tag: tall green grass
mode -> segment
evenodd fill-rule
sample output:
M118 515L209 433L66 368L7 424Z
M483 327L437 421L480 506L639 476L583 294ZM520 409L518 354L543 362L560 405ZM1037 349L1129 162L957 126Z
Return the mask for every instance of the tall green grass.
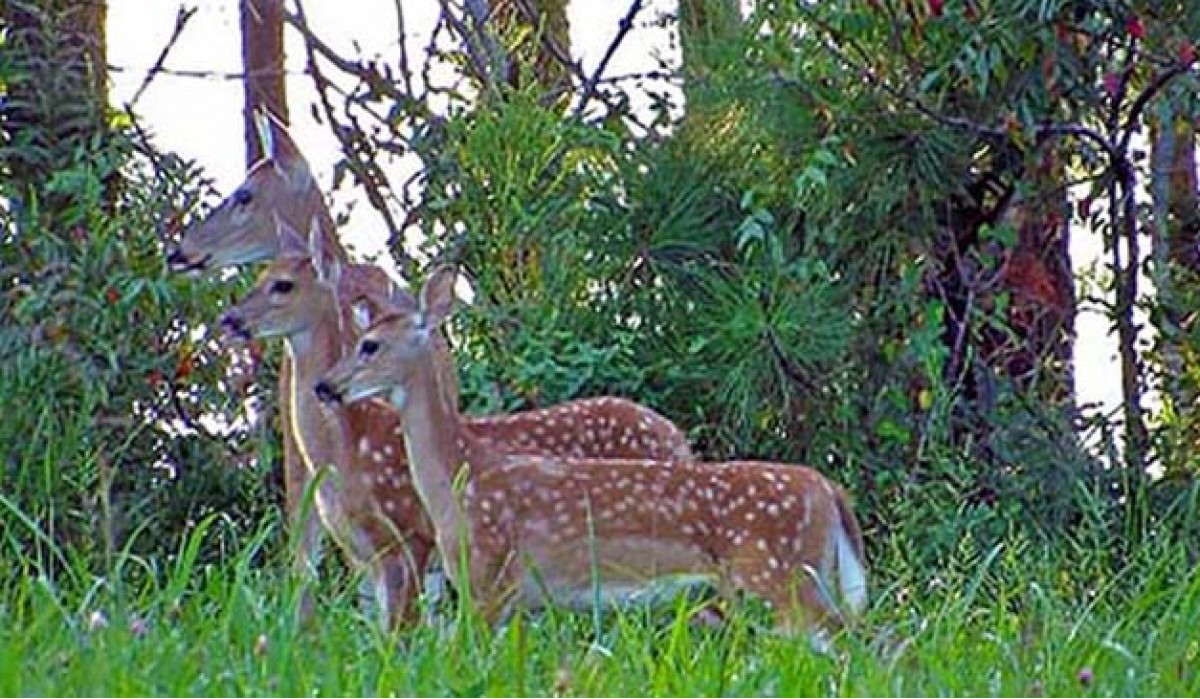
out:
M751 603L730 611L726 624L715 628L693 622L694 603L683 598L656 609L635 608L603 615L598 635L591 615L556 612L519 616L495 632L448 607L418 628L385 636L355 601L355 581L336 575L321 581L316 618L303 627L294 616L299 588L282 565L263 563L263 549L279 532L268 522L227 565L198 563L212 520L201 521L170 561L156 563L118 554L109 573L99 577L79 568L50 582L30 562L26 575L9 578L0 594L0 694L9 695L704 695L1195 695L1200 689L1195 668L1200 645L1200 577L1181 548L1164 545L1113 571L1074 557L1013 542L949 558L938 570L909 570L901 554L887 554L874 565L873 607L854 631L838 639L834 656L815 655L805 639L783 637L766 630L761 610Z

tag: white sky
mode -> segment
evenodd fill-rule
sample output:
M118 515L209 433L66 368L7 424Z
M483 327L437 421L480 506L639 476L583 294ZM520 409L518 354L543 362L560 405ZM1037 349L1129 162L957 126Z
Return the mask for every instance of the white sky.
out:
M222 191L230 191L244 176L242 132L242 89L239 81L218 77L208 79L160 73L135 107L161 146L200 161ZM117 105L130 100L171 34L179 3L169 0L110 0L108 16L109 62L120 69L113 72L111 97ZM309 24L326 42L346 56L356 56L355 44L365 57L378 57L398 65L396 0L305 0ZM199 9L166 61L166 69L236 75L241 69L237 0L188 0L188 5ZM317 100L310 79L303 74L304 52L297 32L285 27L291 133L314 168L314 174L328 191L339 147L327 127L316 123L309 108ZM593 69L616 33L626 2L574 2L569 10L574 48L587 71ZM654 68L651 51L665 51L668 33L660 28L638 26L610 61L609 76ZM356 201L345 237L368 253L377 249L387 235L377 215L344 188L334 193L335 207L343 210L350 201ZM405 0L405 20L410 42L410 58L419 57L436 20L437 0ZM638 16L642 26L673 5L665 0L651 0Z
M161 146L199 161L223 193L231 190L243 179L242 92L239 81L219 78L207 79L160 74L135 107ZM120 69L112 74L112 99L119 105L130 99L170 35L179 4L173 0L110 0L108 12L109 62ZM305 0L310 23L327 42L349 56L356 41L366 56L378 55L396 65L395 0ZM237 0L188 0L198 10L165 64L168 69L235 74L241 70ZM1114 362L1115 346L1102 313L1083 311L1077 319L1076 367L1079 400L1085 403L1098 402L1110 407L1120 404L1119 372ZM293 135L313 167L317 180L328 190L338 146L326 128L314 121L309 108L316 98L309 79L301 74L304 55L294 31L287 27L288 89ZM575 0L569 7L574 49L590 72L615 34L628 4L622 1ZM635 30L611 62L610 75L654 68L653 53L667 54L667 30L642 26ZM376 253L386 235L381 222L365 203L354 206L345 238L352 249L364 253ZM405 0L408 31L416 46L424 46L436 9L437 0ZM1087 267L1099 252L1099 242L1077 227L1073 230L1072 252L1077 268ZM643 24L675 6L670 0L652 0L640 17ZM354 197L344 189L334 194L336 210L344 210Z

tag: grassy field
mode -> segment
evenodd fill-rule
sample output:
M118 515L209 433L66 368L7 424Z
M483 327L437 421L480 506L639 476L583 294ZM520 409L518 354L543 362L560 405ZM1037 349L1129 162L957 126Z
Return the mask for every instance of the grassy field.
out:
M55 584L35 573L9 580L0 600L0 695L885 695L1197 695L1196 667L1200 641L1200 578L1181 551L1166 546L1111 574L1079 555L1071 563L1017 544L950 559L938 570L914 571L898 553L875 563L873 607L855 632L838 640L836 657L814 655L804 639L781 637L763 630L761 609L743 605L719 629L689 622L692 603L682 599L659 610L634 609L601 617L555 613L521 617L495 633L483 629L459 609L443 609L440 621L387 637L377 631L355 602L353 581L334 577L322 584L316 620L299 629L291 613L298 593L280 565L262 565L263 547L275 534L270 525L226 566L204 566L194 563L204 537L202 525L174 559L149 576L150 562L118 557L105 577L61 571Z

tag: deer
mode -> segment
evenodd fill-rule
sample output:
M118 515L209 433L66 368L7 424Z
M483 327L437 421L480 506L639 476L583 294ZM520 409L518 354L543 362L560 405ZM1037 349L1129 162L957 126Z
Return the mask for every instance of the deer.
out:
M279 400L289 403L290 431L297 436L298 451L310 477L316 480L314 503L320 522L355 571L365 573L363 582L370 585L382 631L408 625L413 619L419 583L434 550L432 530L417 501L403 456L398 415L384 405L368 402L333 411L323 409L307 386L344 354L346 341L337 292L354 294L372 286L373 265L341 265L337 260L321 260L320 223L314 218L308 242L284 222L279 220L280 252L243 299L220 317L219 323L228 335L244 340L282 338L293 369L291 384ZM330 469L323 479L321 470Z
M283 338L294 367L293 384L285 395L304 462L311 474L330 466L334 475L316 490L317 511L324 526L355 569L366 572L383 628L405 626L412 620L421 576L435 550L433 530L411 483L399 414L387 403L364 402L336 411L320 410L310 386L352 347L353 339L344 332L343 297L369 302L378 295L384 274L375 265L343 265L325 250L319 220L313 219L307 243L285 221L277 220L280 252L244 299L220 317L220 325L233 337ZM627 400L596 398L541 410L465 421L476 437L498 450L537 454L609 454L631 456L652 453L663 459L690 458L686 442L670 421ZM434 365L439 373L453 375L453 359L444 340L435 342ZM457 405L456 385L443 399Z
M169 269L194 276L229 268L273 260L280 249L275 220L281 219L297 230L303 230L313 218L319 220L324 246L343 264L348 257L336 237L332 218L306 160L280 123L265 111L258 111L255 119L263 158L249 167L245 180L208 215L193 222L183 230L179 244L166 254ZM288 401L282 399L278 410L282 434L283 507L290 531L298 531L298 548L292 566L303 583L298 611L301 619L310 619L313 602L306 582L314 579L321 552L321 525L314 509L304 507L304 497L310 485L308 470L302 461ZM278 396L287 396L293 385L291 360L286 353L279 366Z
M535 609L551 604L578 608L596 597L618 603L657 580L678 576L710 579L725 598L742 591L763 598L774 609L776 628L785 632L807 629L813 647L826 650L829 636L867 606L867 567L861 531L845 491L811 467L769 462L586 458L505 454L477 437L446 397L453 375L438 370L434 339L454 308L455 268L439 266L429 276L416 297L406 292L395 294L382 313L364 309L358 317L365 327L353 349L311 388L321 402L339 406L385 397L401 415L409 468L415 489L432 523L446 575L457 590L467 590L484 621L502 624L516 609Z
M167 254L169 266L177 272L196 275L224 268L268 262L278 258L281 244L278 229L283 224L299 232L316 220L323 257L346 268L350 256L338 240L332 218L305 158L282 125L264 111L255 116L264 158L249 169L245 181L210 214L185 228L178 245ZM640 456L664 459L689 459L693 454L685 434L672 422L651 408L617 397L582 398L544 408L488 418L485 429L492 440L518 450L586 456ZM284 508L289 524L301 532L299 550L293 566L307 579L312 578L319 558L321 523L312 508L303 508L303 497L309 486L309 472L300 455L288 401L282 399L279 406L284 456ZM379 267L357 266L355 274L344 275L343 283L356 282L357 288L346 290L345 299L387 298L392 281ZM286 352L280 364L278 396L287 396L294 385L290 360ZM311 615L311 597L306 593L301 597L300 614L303 619ZM440 344L442 361L447 365L453 360L444 344ZM343 313L351 313L348 301L342 304ZM559 435L572 435L560 442ZM448 398L457 403L457 394Z
M347 253L336 237L336 227L323 195L306 160L281 124L268 113L260 111L256 113L257 130L263 157L248 169L245 180L208 215L193 222L182 231L178 244L167 253L167 263L173 271L196 274L268 261L278 255L279 241L275 221L279 217L296 231L306 231L314 217L321 223L320 231L327 250L343 263L347 262Z

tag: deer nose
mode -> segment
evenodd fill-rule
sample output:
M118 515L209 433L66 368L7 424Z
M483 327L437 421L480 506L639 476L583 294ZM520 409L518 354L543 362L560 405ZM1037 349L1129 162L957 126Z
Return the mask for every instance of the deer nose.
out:
M190 267L190 263L181 249L176 248L171 250L167 257L167 262L170 269L174 271L187 271Z
M329 382L322 380L315 385L314 390L319 401L326 404L335 404L341 402L341 396L333 387Z
M220 325L224 331L233 336L243 340L250 340L250 334L243 319L235 313L230 312L222 315L219 321Z

